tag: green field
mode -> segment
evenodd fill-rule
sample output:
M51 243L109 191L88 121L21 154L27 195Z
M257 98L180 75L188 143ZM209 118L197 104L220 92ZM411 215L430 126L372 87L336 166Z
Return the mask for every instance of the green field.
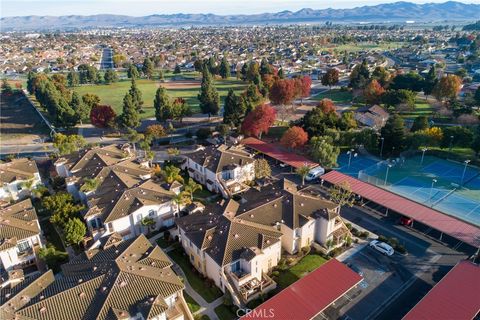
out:
M328 99L332 100L335 104L342 104L351 103L353 98L353 97L352 93L348 91L343 91L338 89L334 89L323 93L321 93L317 95L312 98L313 100L317 100Z
M345 51L350 52L362 51L377 50L383 51L388 50L395 49L403 46L403 42L384 42L380 43L370 42L360 42L356 44L348 44L340 45L327 49L333 49L339 52Z
M111 105L118 114L121 114L124 95L127 93L130 87L130 80L123 80L116 83L108 85L84 85L73 89L81 95L88 93L99 95L102 104ZM137 85L143 95L144 105L143 107L145 111L140 117L147 118L154 117L153 101L155 93L160 84L158 81L145 79L137 79ZM197 96L199 92L199 87L197 88L181 88L169 89L168 92L171 97L183 97L190 105L194 113L200 112ZM244 82L232 78L228 80L216 80L215 83L221 99L222 104L230 88L234 89L237 94L242 93L246 86Z

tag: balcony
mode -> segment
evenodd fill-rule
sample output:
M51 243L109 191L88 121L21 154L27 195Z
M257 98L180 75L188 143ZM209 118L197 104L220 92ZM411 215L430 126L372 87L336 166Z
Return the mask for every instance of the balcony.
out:
M245 303L257 298L261 293L265 293L276 288L276 282L267 275L268 274L262 273L262 279L260 280L254 277L252 277L250 273L240 274L239 275L238 271L234 273L230 272L227 274L230 281L234 286L235 292L242 302Z

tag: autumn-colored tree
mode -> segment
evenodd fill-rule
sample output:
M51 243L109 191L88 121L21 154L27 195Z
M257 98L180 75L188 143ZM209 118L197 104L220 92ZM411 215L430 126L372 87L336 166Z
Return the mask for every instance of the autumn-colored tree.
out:
M294 127L289 128L283 135L280 141L282 145L283 145L288 148L292 149L302 147L308 140L308 136L307 132L304 131L303 128L296 126L292 126Z
M434 89L433 93L437 100L442 101L446 99L455 100L461 89L462 81L458 76L454 75L447 75L442 77L437 84Z
M255 136L260 138L262 133L268 132L269 127L273 124L276 118L276 110L268 105L264 104L259 106L249 113L245 118L242 124L241 128L243 133L249 136Z
M370 81L370 83L365 87L364 92L364 97L366 102L370 104L378 104L381 100L385 90L380 84L377 80L374 79Z
M311 87L312 83L312 79L308 76L304 76L300 78L297 79L299 80L295 82L297 86L299 86L298 90L296 90L297 94L297 97L300 97L303 101L303 98L306 98L310 96Z
M108 105L96 105L91 109L90 116L90 120L91 122L94 126L103 128L110 127L114 126L115 122L116 114L112 107Z
M326 73L323 76L321 80L322 85L328 86L330 87L337 84L339 80L339 72L337 69L333 68L329 69L328 69Z
M274 83L279 80L279 77L275 75L269 74L266 74L261 76L263 85L268 89L269 93Z
M162 125L158 124L153 124L155 125L151 125L146 128L145 135L148 136L155 138L160 138L166 136L166 131L164 127Z
M318 107L324 112L322 113L328 114L336 111L336 109L334 103L331 99L327 99L325 98L318 102L317 107Z
M275 105L282 105L291 104L295 98L296 91L295 88L295 81L291 79L280 79L275 81L272 86L270 90L270 101Z

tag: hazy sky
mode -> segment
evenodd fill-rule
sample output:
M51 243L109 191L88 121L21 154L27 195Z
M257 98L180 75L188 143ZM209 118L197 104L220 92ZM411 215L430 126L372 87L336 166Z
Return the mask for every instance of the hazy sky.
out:
M80 0L1 0L0 16L50 15L55 16L77 14L86 15L106 13L139 16L154 14L187 13L243 14L270 12L276 12L286 10L294 11L303 8L321 9L328 8L345 8L391 2L396 2L392 0L278 0L193 0ZM444 2L447 0L409 0L418 3ZM480 3L480 0L465 0L466 3Z

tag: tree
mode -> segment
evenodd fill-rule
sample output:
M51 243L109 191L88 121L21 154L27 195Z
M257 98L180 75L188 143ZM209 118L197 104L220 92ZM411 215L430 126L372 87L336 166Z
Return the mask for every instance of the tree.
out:
M474 100L477 106L480 106L480 85L475 92L474 96Z
M364 59L362 63L355 66L352 71L350 75L350 81L349 86L355 89L358 89L363 88L370 78L370 73L368 69L368 65L366 60Z
M433 91L435 98L439 101L443 101L446 99L455 100L461 89L462 81L458 76L454 75L447 75L442 77L436 85Z
M329 86L330 88L335 85L338 84L339 80L339 72L338 70L334 68L331 68L327 70L327 71L322 77L321 81L322 85Z
M304 76L298 79L300 80L297 82L299 86L298 95L302 100L302 104L303 102L303 98L307 98L310 96L312 81L311 77L307 76Z
M140 124L140 119L137 107L136 106L130 93L126 93L123 100L123 112L120 117L120 122L123 127L128 128L135 128L139 126Z
M197 183L191 178L189 178L186 185L184 186L184 190L186 193L186 194L190 195L191 202L192 200L193 202L193 195L196 191L201 190L202 190L202 185L201 185Z
M217 115L220 108L220 100L219 95L213 83L211 75L208 70L204 70L203 73L201 87L198 96L201 112L208 115L210 119L210 115Z
M433 63L430 69L423 82L423 91L426 97L427 97L432 94L435 87L438 82L438 80L435 66Z
M142 68L142 70L144 74L148 79L152 79L153 75L154 67L154 65L150 58L146 57L144 60Z
M108 105L96 105L91 109L90 116L90 120L92 124L93 125L97 127L103 128L114 127L115 125L116 114L112 107Z
M53 138L53 145L58 151L58 155L65 155L70 154L82 148L86 145L86 141L82 136L76 135L65 135L60 133L56 133Z
M193 114L192 110L190 106L184 98L178 97L173 101L172 106L173 113L174 119L178 120L182 123L184 117L188 117L192 115Z
M139 77L139 73L137 68L134 64L130 64L127 69L127 77L133 79L134 79Z
M119 54L114 54L112 58L114 65L116 68L120 67L126 60L126 59L125 55Z
M80 83L80 81L78 73L73 70L70 70L67 76L68 85L71 87L75 87L79 85Z
M129 90L129 93L132 98L132 101L136 109L136 110L141 111L142 105L143 107L144 102L142 98L142 93L138 88L136 84L135 78L132 78L131 82L131 86Z
M60 192L53 195L42 198L42 205L48 212L50 216L50 222L55 224L63 228L68 221L70 219L78 215L84 206L75 204L73 197L71 194L64 192Z
M321 136L316 136L318 137L313 137L310 141L310 153L313 159L321 164L324 168L330 168L336 166L338 157L340 153L340 148L332 145L333 144L328 143L326 138Z
M412 133L413 132L426 129L429 128L428 117L426 116L420 116L416 118L415 117L413 124L411 128Z
M82 96L82 100L83 102L88 108L90 110L94 107L100 103L100 99L98 95L89 93L87 93Z
M2 93L7 95L11 95L13 92L13 90L10 84L8 83L7 79L2 79L2 86L1 84Z
M174 118L171 99L168 95L167 90L163 87L159 87L156 92L153 105L155 109L155 116L157 121L162 122L173 119Z
M243 94L243 103L245 107L247 113L251 111L263 101L263 97L259 90L257 85L256 85L252 82L250 82L246 90Z
M355 201L355 195L352 191L350 184L346 181L334 185L329 189L330 199L333 202L337 204L340 208L344 206L352 207L354 205Z
M330 99L324 98L317 103L317 107L321 109L322 112L326 114L330 113L334 113L336 112L336 108L333 101Z
M240 125L244 116L246 111L245 104L243 104L241 98L235 94L234 90L231 87L228 92L227 96L225 100L224 106L223 123L232 125L236 127Z
M267 160L262 158L255 160L254 165L255 177L258 179L271 176L271 168Z
M219 67L219 73L222 78L222 79L226 79L230 77L231 74L230 69L230 65L227 60L226 57L223 57L221 63Z
M376 67L373 72L371 78L377 80L380 84L381 86L385 88L389 83L390 79L390 74L384 67L380 66L378 67Z
M394 77L391 82L389 88L393 90L408 90L416 92L422 91L424 84L424 80L418 73L412 72L404 74L399 74Z
M99 77L98 70L93 66L85 64L80 64L77 69L79 73L79 79L81 84L94 83L98 83L99 81Z
M279 79L274 82L270 90L270 101L275 105L282 105L291 104L295 98L295 84L293 80L289 79Z
M350 111L346 111L341 114L340 120L338 124L339 129L344 130L356 129L358 126L357 121L355 118L354 112Z
M409 90L402 89L398 90L388 90L382 95L382 100L386 106L390 106L396 108L400 108L404 107L411 110L415 108L415 103L417 94Z
M160 82L164 82L164 72L161 70L159 70L158 73L159 80Z
M81 124L84 120L88 119L90 113L90 109L88 105L86 105L80 97L78 93L74 91L72 94L72 97L70 105L71 107L74 111L76 116L80 122Z
M384 127L381 130L381 135L384 139L384 152L391 155L395 156L402 152L405 148L406 144L404 121L397 113L392 116L390 116Z
M284 79L285 78L285 74L284 73L283 68L281 68L278 70L278 74L277 74L280 79Z
M65 252L57 250L52 244L47 244L47 246L42 248L40 248L38 255L41 260L42 260L56 273L60 271L60 265L68 261L68 254Z
M177 63L176 65L173 72L175 74L181 74L181 69L179 65Z
M119 80L118 75L114 70L110 69L109 69L105 72L104 76L104 80L105 84L110 84L118 81Z
M262 77L268 74L272 74L274 73L274 69L273 68L270 64L266 58L262 58L260 66L259 72Z
M247 72L246 76L246 80L254 82L257 77L258 79L260 75L259 68L259 64L255 61L250 61L250 64L249 62Z
M310 167L306 165L303 165L303 166L296 168L295 172L299 175L301 176L302 180L302 186L305 185L305 178L310 171Z
M260 138L262 133L268 132L269 127L273 124L276 118L276 113L275 109L265 104L259 106L251 112L247 114L242 124L242 132L247 135L251 136L255 136Z
M133 129L129 128L127 130L127 135L126 133L125 137L133 146L135 154L136 152L136 143L144 139L146 137L141 133L140 133Z
M184 180L180 173L181 169L172 165L167 165L162 172L163 177L165 181L167 184L171 184L176 181L177 181L183 184Z
M337 129L339 126L339 120L338 115L334 112L330 111L326 113L324 112L325 108L321 105L309 111L296 123L300 126L308 133L309 137L319 136L324 135L327 129ZM325 100L324 103L327 101L329 100Z
M474 137L473 131L466 127L456 126L448 126L443 128L443 138L440 145L441 148L446 148L452 146L457 147L470 148Z
M162 125L158 124L154 124L147 127L145 133L146 136L149 136L156 139L163 137L167 135L165 129Z
M96 178L84 178L83 180L83 184L80 188L80 191L85 192L95 191L100 185L101 184L101 180Z
M290 149L293 149L301 147L305 145L308 140L308 136L307 132L304 131L303 128L296 126L292 126L294 127L289 128L282 136L280 143L286 147Z
M372 104L376 104L380 103L383 93L384 95L385 90L380 84L377 80L374 79L370 81L370 83L365 87L364 92L364 97L367 103Z
M74 219L69 219L65 226L64 231L65 239L68 245L69 244L73 244L78 245L83 239L86 233L86 227L84 223L79 219L77 218L72 218Z

